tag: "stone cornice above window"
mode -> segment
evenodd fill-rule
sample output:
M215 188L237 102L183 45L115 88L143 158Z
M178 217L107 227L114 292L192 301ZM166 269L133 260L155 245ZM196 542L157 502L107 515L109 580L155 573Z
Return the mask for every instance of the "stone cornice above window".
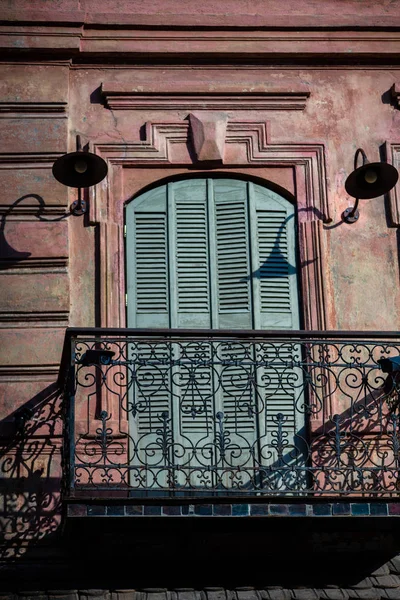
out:
M152 85L135 85L107 82L102 84L101 91L107 107L112 110L274 110L304 110L310 92L307 86L297 83L290 83L285 87L269 87L268 85L248 86L238 84L229 86L221 84L196 84L190 83L186 85L162 85L162 93Z

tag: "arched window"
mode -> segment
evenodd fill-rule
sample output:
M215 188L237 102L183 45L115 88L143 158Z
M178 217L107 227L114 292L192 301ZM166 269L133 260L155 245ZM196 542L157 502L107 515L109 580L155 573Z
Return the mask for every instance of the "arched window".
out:
M192 178L172 182L152 189L135 198L126 208L127 239L126 250L128 328L245 329L299 329L299 305L297 279L294 205L278 194L253 182L230 178ZM258 486L265 473L264 467L277 461L276 437L278 429L285 440L285 448L298 463L299 449L295 438L304 425L304 418L296 408L296 390L300 389L301 374L285 363L285 349L272 349L274 367L268 367L267 349L261 362L255 345L213 343L187 344L176 343L157 350L149 344L136 344L133 353L138 364L130 394L131 419L130 429L132 462L146 466L149 487L167 487L172 468L175 483L184 487L210 486L235 487L229 468L240 474L241 486ZM217 447L224 435L230 446L229 460L223 448ZM166 444L159 443L164 431ZM280 485L275 480L269 485Z
M151 327L233 329L299 329L299 303L298 296L294 207L290 202L271 190L251 182L232 179L201 179L193 178L173 182L153 189L140 195L129 204L126 211L127 237L127 269L128 327Z

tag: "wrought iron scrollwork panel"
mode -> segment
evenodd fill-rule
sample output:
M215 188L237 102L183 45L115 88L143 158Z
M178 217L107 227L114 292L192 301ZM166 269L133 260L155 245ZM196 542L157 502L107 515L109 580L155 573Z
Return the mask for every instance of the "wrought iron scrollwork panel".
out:
M278 495L395 494L400 488L398 469L400 444L399 435L399 402L400 376L382 373L378 360L400 354L400 344L395 341L328 340L297 335L290 339L274 338L273 332L251 337L194 332L192 337L179 337L178 333L153 336L127 334L122 329L119 336L76 337L72 342L70 374L73 379L69 400L74 422L67 430L69 434L71 486L75 491L91 489L151 494L253 494Z

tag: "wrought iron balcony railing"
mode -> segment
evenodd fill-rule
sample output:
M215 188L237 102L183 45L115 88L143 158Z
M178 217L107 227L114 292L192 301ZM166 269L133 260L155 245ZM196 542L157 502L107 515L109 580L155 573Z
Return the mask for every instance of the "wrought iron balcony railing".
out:
M225 331L68 329L60 375L65 389L66 423L67 488L70 495L177 496L342 496L396 496L400 489L399 462L399 410L400 372L383 373L378 360L400 355L399 335L383 332Z

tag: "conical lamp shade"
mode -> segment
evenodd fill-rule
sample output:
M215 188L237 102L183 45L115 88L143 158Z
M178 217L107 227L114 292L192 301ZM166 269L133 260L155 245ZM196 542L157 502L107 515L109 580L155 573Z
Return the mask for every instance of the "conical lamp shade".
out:
M345 185L345 189L350 196L360 199L369 199L378 197L386 193L396 185L398 178L398 172L393 166L387 163L378 162L374 163L367 163L353 171L346 180Z
M85 188L92 186L100 182L106 177L108 169L107 164L102 158L95 154L81 151L77 151L65 155L56 160L53 166L52 171L55 178L62 184L70 187Z

